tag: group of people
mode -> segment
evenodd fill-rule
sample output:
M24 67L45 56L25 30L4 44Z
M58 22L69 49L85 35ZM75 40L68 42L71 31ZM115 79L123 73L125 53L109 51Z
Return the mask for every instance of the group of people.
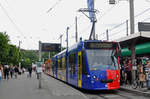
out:
M17 66L13 66L5 65L4 68L1 64L0 67L0 75L1 79L0 77L1 80L2 78L5 79L9 79L10 77L13 78L13 77L17 78L17 75L20 74L21 74L21 72ZM21 70L24 71L26 70Z
M140 58L138 59L137 59L136 63L136 67L137 67L135 71L136 73L136 78L139 79L140 82L142 83L146 81L147 81L147 74L149 74L150 76L150 62L149 58L144 59ZM126 58L126 60L125 58L122 62L121 69L121 84L124 84L122 83L127 84L132 84L132 77L133 65L131 59ZM146 71L147 69L148 71L149 72Z
M129 60L124 60L121 68L121 78L122 82L126 83L125 84L129 83L130 85L132 82L132 75L131 70L132 72L132 65L133 67L132 62L129 58Z

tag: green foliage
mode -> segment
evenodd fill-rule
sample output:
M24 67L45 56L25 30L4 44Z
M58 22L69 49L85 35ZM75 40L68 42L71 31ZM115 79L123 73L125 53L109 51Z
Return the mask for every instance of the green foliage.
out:
M9 47L10 47L8 43L9 42L9 38L7 34L5 33L0 32L0 62L3 64L7 64L8 63L7 58L7 57L9 53Z
M8 62L8 64L18 65L20 57L19 56L19 52L18 48L14 45L10 45L9 54L7 58Z
M38 55L36 51L31 51L25 50L27 51L23 50L25 51L21 51L21 66L27 68L33 64L31 63L36 63L34 62L38 61Z

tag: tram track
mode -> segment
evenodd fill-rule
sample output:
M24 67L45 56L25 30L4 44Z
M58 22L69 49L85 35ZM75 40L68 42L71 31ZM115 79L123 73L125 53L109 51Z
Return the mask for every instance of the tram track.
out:
M115 90L111 91L105 91L91 92L93 93L89 92L84 93L84 92L82 93L88 97L88 99L142 99L140 98L145 99L150 99L148 97L140 96L136 95L136 94L123 91L118 90Z

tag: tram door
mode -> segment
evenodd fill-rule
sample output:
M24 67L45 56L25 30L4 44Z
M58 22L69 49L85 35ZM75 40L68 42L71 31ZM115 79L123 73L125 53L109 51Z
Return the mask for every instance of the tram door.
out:
M79 52L78 53L78 87L80 87L81 89L82 85L82 55L81 51Z

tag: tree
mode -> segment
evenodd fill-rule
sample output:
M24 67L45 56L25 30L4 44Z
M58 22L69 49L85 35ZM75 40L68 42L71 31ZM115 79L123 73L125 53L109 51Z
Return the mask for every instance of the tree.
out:
M10 47L8 57L7 55L8 64L18 65L19 61L19 53L20 55L19 50L15 45L9 45Z
M7 34L2 32L0 32L0 61L4 66L4 64L8 64L7 55L8 57L9 51L9 47L10 47L8 43L9 42L9 38Z
M26 68L27 68L33 64L31 63L36 63L34 62L38 61L38 55L36 51L26 50L22 50L21 53L21 66L25 67Z

